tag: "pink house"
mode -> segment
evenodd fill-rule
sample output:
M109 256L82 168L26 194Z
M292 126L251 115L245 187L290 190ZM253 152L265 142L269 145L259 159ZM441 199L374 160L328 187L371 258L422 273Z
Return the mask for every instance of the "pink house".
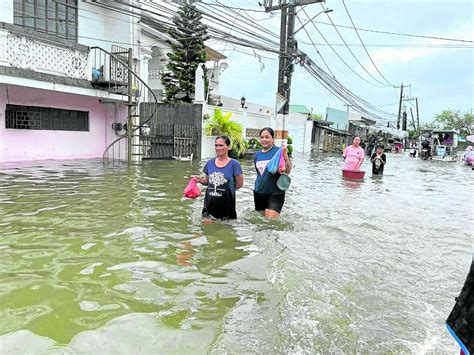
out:
M111 72L114 63L110 56L89 46L100 46L110 52L119 47L113 45L114 41L121 43L132 42L130 28L123 25L124 21L132 21L127 13L115 15L112 20L106 10L81 1L69 1L58 4L41 0L3 0L4 5L0 14L0 162L23 161L51 159L68 159L101 158L108 145L125 133L121 125L127 122L127 85L121 87L122 91L112 90L109 83L119 75L126 79L126 71L122 69L113 76ZM121 149L126 151L126 138ZM98 52L103 55L97 62ZM128 47L121 50L128 51Z
M0 83L0 162L55 159L101 158L107 146L115 136L111 127L113 122L125 122L127 117L126 108L121 102L115 102L104 103L100 98L76 94L67 93ZM68 122L69 126L53 126L54 122L47 127L44 121L47 115L56 115L64 120L71 116L75 118L83 116L80 125L76 122Z

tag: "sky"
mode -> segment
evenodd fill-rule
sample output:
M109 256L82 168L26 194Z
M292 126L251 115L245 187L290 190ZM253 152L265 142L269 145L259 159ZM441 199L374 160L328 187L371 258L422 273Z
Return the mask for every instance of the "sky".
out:
M420 123L430 123L439 112L449 109L470 112L474 107L474 42L466 43L358 31L374 63L387 81L396 86L405 85L404 98L419 98ZM474 6L472 0L433 1L429 0L366 0L360 1L344 0L356 27L363 29L459 39L474 41ZM305 27L320 53L338 81L354 93L372 104L392 114L397 114L400 88L374 86L364 81L351 71L348 66L369 82L377 84L370 74L379 81L384 82L361 45L354 29L338 28L342 36L362 65L359 65L342 41L333 26L320 23L331 23L323 12L316 17L313 23L307 23ZM209 45L227 56L228 67L221 75L221 94L238 99L243 95L248 101L274 107L277 86L278 64L277 55L260 51L255 52L262 57L256 57L254 51L222 42L210 41ZM301 67L295 66L292 82L290 104L304 104L315 113L325 114L326 106L346 110L342 102L324 88ZM327 0L322 6L333 10L329 15L336 25L352 26L341 0ZM279 35L280 11L271 14L262 12L248 12L247 14L272 31ZM299 49L303 50L319 65L327 71L326 67L310 42L305 31L301 30L296 35ZM220 0L225 5L258 10L262 10L257 1L249 0ZM310 18L322 10L321 4L312 4L304 7ZM344 64L318 33L313 24L318 28L339 55L348 65ZM404 101L408 114L411 106L416 116L415 101ZM302 11L298 15L305 24L306 15ZM296 29L302 26L297 20Z

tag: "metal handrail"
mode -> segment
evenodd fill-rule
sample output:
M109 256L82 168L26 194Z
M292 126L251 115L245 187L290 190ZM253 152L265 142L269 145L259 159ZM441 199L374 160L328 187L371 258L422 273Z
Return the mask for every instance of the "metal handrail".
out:
M128 64L124 62L118 57L102 48L97 46L92 46L94 47L90 47L90 50L97 50L102 51L121 64L128 70L132 73L132 74L152 95L154 99L155 103L154 108L150 115L146 121L138 125L133 129L129 126L126 134L118 138L109 144L104 151L102 158L104 159L109 150L114 144L143 127L144 125L149 123L155 114L157 109L158 100L155 94L151 88L141 79L139 75L134 72L128 65ZM133 85L129 81L128 85Z

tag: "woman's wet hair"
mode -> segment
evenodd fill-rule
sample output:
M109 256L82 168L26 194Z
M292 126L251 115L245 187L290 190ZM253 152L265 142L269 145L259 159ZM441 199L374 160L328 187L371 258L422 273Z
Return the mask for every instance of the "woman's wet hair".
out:
M226 145L226 146L230 147L231 146L231 142L230 138L226 135L219 135L221 136L217 136L215 140L216 142L218 139L222 139Z
M274 130L272 128L268 127L265 127L261 129L259 133L259 136L263 133L261 132L268 131L272 138L274 138Z

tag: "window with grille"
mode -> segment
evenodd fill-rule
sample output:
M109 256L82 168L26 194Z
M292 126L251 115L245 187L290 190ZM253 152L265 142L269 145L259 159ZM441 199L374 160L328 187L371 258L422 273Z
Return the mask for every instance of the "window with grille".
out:
M67 110L50 108L27 106L13 105L7 104L6 109L5 118L6 128L15 129L40 130L52 130L75 131L89 131L89 113L83 111Z
M14 0L14 24L29 28L41 32L57 36L65 39L77 41L77 33L78 15L77 0Z

